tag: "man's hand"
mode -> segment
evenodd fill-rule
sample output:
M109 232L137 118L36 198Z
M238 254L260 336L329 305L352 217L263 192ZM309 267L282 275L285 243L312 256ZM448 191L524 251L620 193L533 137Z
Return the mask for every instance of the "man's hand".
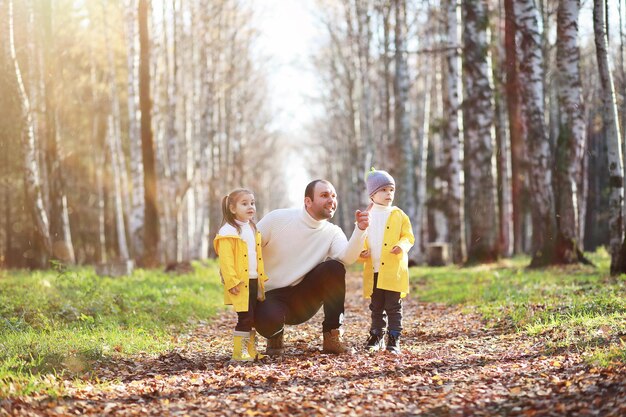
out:
M374 203L370 203L366 210L364 211L357 210L355 215L357 226L358 226L360 230L365 230L367 229L369 225L370 217L369 211L370 211Z
M363 250L360 254L359 256L362 258L369 258L370 256L370 251L369 249L367 250Z
M402 251L402 250L399 246L395 246L391 249L391 253L396 254L396 255L401 253Z
M238 285L230 289L229 290L230 293L234 295L238 295L243 284L243 282L240 282Z

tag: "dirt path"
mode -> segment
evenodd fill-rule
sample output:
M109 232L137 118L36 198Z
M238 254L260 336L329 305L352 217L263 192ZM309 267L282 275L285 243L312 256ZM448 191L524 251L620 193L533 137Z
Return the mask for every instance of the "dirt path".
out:
M441 305L417 303L413 297L404 302L405 329L402 341L404 354L397 356L386 354L367 355L361 350L354 356L334 356L321 353L321 313L306 325L286 328L287 355L264 363L234 364L228 362L234 314L229 311L191 334L180 338L177 349L158 358L141 356L128 360L103 364L96 369L98 380L111 382L104 389L89 382L78 385L66 380L69 396L58 399L32 397L0 401L0 415L10 415L223 416L239 415L248 416L334 415L339 416L484 416L626 416L626 368L597 370L585 365L579 353L546 354L541 340L528 338L512 332L486 328L478 316ZM346 318L346 338L360 349L364 342L369 324L367 302L360 297L360 277L349 276Z

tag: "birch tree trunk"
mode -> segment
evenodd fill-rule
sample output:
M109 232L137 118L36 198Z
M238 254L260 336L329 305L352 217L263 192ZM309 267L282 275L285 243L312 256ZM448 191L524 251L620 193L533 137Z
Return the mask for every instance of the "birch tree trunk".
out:
M488 24L487 1L465 0L463 4L465 30L464 35L464 60L463 64L466 84L465 89L466 95L464 103L464 130L466 169L467 204L471 209L468 214L470 234L468 246L468 262L487 262L499 259L497 239L498 231L493 156L494 143L493 134L494 113L493 106L493 96L489 73L487 32Z
M44 75L45 127L45 156L49 182L50 196L49 204L50 232L52 243L52 256L64 263L75 264L75 258L71 235L70 228L64 177L59 147L60 143L60 129L58 121L58 109L55 86L55 79L59 78L52 62L54 50L54 39L52 25L52 0L46 0L42 5L43 40L45 44L43 60Z
M425 247L427 234L424 229L426 222L427 180L427 167L431 116L430 113L431 109L432 73L429 71L425 71L424 80L424 101L423 99L424 113L421 134L418 140L416 168L416 199L417 201L415 219L411 219L415 239L414 248L411 252L412 259L420 264L425 261ZM429 63L432 61L425 61Z
M608 58L608 43L606 31L605 0L594 0L593 17L597 61L602 94L604 128L606 135L608 159L608 170L610 190L609 203L609 233L611 261L610 274L615 275L626 272L626 260L624 238L624 221L622 211L624 200L623 177L623 162L621 148L621 136L618 123L617 110L613 81Z
M9 0L8 4L9 12L9 36L10 52L18 88L23 125L22 146L24 157L24 172L28 210L33 221L35 233L34 261L36 266L40 268L45 268L51 255L52 246L50 237L48 216L44 206L42 191L41 176L37 159L37 153L34 122L29 100L23 80L21 71L16 52L15 43L13 0Z
M178 134L177 127L177 111L178 93L176 81L178 64L177 59L177 19L161 19L162 30L160 54L162 58L162 70L158 72L162 75L162 79L157 79L155 89L164 88L163 94L156 100L160 104L155 115L162 119L163 127L156 132L161 135L159 160L160 162L162 179L161 191L164 197L161 203L161 224L160 243L162 255L166 264L175 263L176 259L177 240L176 236L177 214L176 180L179 172L179 153L177 141ZM162 15L182 16L182 11L177 9L175 0L162 2Z
M209 200L210 162L209 158L212 141L211 135L212 107L211 102L213 88L211 82L211 76L208 61L208 50L210 46L208 29L212 23L211 19L214 11L208 6L207 1L198 1L200 31L203 35L198 45L199 62L196 66L198 71L197 78L199 94L196 99L196 105L203 110L197 113L197 123L198 151L196 157L196 172L200 177L196 186L197 202L197 215L198 222L193 239L193 250L195 250L194 258L205 259L208 255L209 215L210 211Z
M413 222L416 222L416 203L414 195L415 181L413 172L414 168L414 156L411 135L409 107L409 78L406 45L406 0L394 0L395 24L395 74L394 87L395 107L395 141L397 149L401 151L398 161L398 168L391 171L396 171L398 187L397 186L398 203Z
M445 167L448 184L447 205L447 212L452 261L457 264L462 264L466 259L465 228L465 220L463 190L463 173L461 157L462 137L461 127L462 123L461 103L462 99L461 84L461 76L460 35L458 30L460 19L460 8L457 0L446 0L445 4L446 16L446 38L447 42L446 63L446 71L443 75L443 105L445 114L447 115L443 142L443 166Z
M121 143L121 126L120 103L116 79L116 74L113 53L111 43L108 34L108 20L105 13L105 27L106 33L105 38L108 62L108 69L107 74L109 90L109 105L110 111L106 126L106 145L110 154L112 178L113 183L114 215L117 233L118 255L120 261L129 261L130 255L126 233L125 216L130 210L130 204L127 198L127 186L126 166Z
M363 161L361 173L367 172L372 165L374 154L374 143L372 118L373 114L372 109L372 98L370 73L371 63L370 50L371 36L372 38L370 23L371 6L369 1L354 0L354 5L356 12L357 24L358 56L360 83L361 90L359 108L359 128L363 149Z
M108 261L106 243L105 189L103 175L105 164L106 147L104 146L105 140L103 137L106 133L105 124L101 113L100 98L97 94L95 89L92 89L91 103L91 108L93 115L91 122L91 144L96 151L93 159L95 175L95 185L97 190L96 205L98 227L97 228L97 261L103 265ZM94 54L93 50L89 50L90 85L94 86L98 85L98 80Z
M145 254L143 264L147 266L155 266L158 262L158 244L159 240L157 198L157 190L154 147L151 124L150 81L149 43L148 30L148 15L149 5L147 0L139 0L138 13L140 48L139 89L140 96L141 126L142 159L144 170L144 205L145 209L144 216L145 221L144 228L144 244Z
M586 261L580 248L578 194L578 187L580 183L582 159L586 133L584 117L584 104L582 98L582 87L580 75L580 53L578 43L578 18L580 7L580 0L560 0L557 16L557 83L560 114L556 154L556 218L558 234L557 236L556 263L572 263L580 261Z
M429 217L433 219L428 226L430 239L429 242L449 242L447 217L445 211L447 207L446 197L447 193L447 179L444 174L443 157L443 138L445 131L442 127L442 120L444 120L442 80L443 65L443 61L440 56L436 55L433 58L433 63L432 67L434 70L431 95L431 108L430 115L432 128L429 133L429 161L432 167L427 170L432 178L428 181L431 185L431 195L428 199Z
M620 132L623 138L626 131L626 67L624 64L624 26L623 19L624 13L622 10L622 0L617 0L617 13L619 17L618 21L619 25L619 72L622 83L621 81L622 102L620 124L621 128L622 128ZM626 164L623 163L624 189L626 193ZM622 140L622 158L626 153L626 142ZM622 218L626 216L626 204L622 204Z
M554 256L556 226L555 222L554 199L552 185L552 159L549 140L544 115L544 83L543 58L539 28L539 14L533 0L517 0L515 4L515 13L517 24L521 37L521 47L522 59L520 65L520 83L527 116L527 143L529 166L530 190L530 197L533 229L532 234L533 238L531 267L548 265Z
M106 234L106 216L105 193L104 175L106 156L105 158L106 151L103 145L104 140L100 138L103 134L98 131L102 130L106 135L106 127L99 127L99 124L106 126L105 122L99 122L102 116L95 112L93 131L93 139L97 144L99 151L95 159L95 163L97 196L98 239L98 243L99 255L98 259L101 264L105 264L108 260L108 256Z
M499 250L501 255L505 257L510 257L513 252L513 212L512 207L511 184L510 155L507 117L503 97L503 89L500 84L495 86L494 108L495 112L496 162L498 176L497 177L499 225ZM493 68L500 68L501 66L498 61L493 59ZM496 74L494 69L494 79ZM494 55L498 52L494 51Z
M117 236L118 254L120 261L126 261L130 259L130 255L126 238L126 231L124 217L122 181L120 171L118 150L116 146L115 116L110 114L107 119L106 136L106 142L111 161L111 168L113 187L114 213Z
M510 143L508 121L505 103L506 89L503 79L505 55L503 39L506 35L498 24L492 24L490 29L491 33L491 55L492 77L494 81L495 140L496 146L497 190L499 221L499 230L498 243L500 255L509 258L513 252L513 213L511 189L510 148ZM502 21L501 9L497 11L495 22Z
M127 103L129 124L128 128L131 186L131 209L128 220L129 233L133 258L137 261L142 259L144 250L143 245L144 203L143 172L143 166L141 152L140 121L138 117L138 52L137 13L137 0L125 0L125 7L127 62L128 75L127 84Z
M390 49L390 26L391 6L384 1L382 7L381 5L383 20L383 70L383 95L382 99L384 108L383 115L383 127L381 153L382 160L389 164L391 160L389 148L392 142L391 123L392 121L391 116L392 112L391 107L391 83L392 78L391 74Z

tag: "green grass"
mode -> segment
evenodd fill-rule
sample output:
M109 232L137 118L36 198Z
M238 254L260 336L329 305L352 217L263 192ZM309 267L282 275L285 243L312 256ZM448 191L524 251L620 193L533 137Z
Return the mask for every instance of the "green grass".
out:
M89 372L93 361L106 358L133 354L138 352L157 353L171 349L172 335L185 330L199 320L204 320L214 315L217 309L222 307L221 287L215 262L205 264L195 263L195 273L183 275L171 275L156 271L136 270L131 277L111 278L97 276L91 268L80 268L61 271L0 271L0 396L25 394L42 391L55 395L61 392L62 387L54 382L60 374L79 377Z
M527 268L530 259L522 257L493 264L461 268L457 267L427 268L419 267L411 269L412 285L416 288L414 293L422 301L460 305L480 313L490 326L510 326L518 331L546 339L548 349L572 349L584 352L593 362L603 366L613 362L624 362L626 351L623 339L626 334L626 275L611 278L608 273L610 260L606 251L600 250L589 255L596 267L580 266L555 267L537 270Z
M0 271L0 396L40 393L60 396L63 392L62 377L88 378L93 361L135 354L139 352L158 353L172 349L172 336L215 314L217 309L223 308L221 287L215 262L195 264L196 272L186 275L170 275L156 271L137 270L131 277L115 278L98 277L91 268L80 268L63 271ZM608 273L609 258L605 251L589 254L597 267L558 267L539 270L527 270L529 258L517 258L493 264L465 268L451 267L434 268L420 267L410 269L414 295L422 301L460 305L480 313L489 325L508 327L546 340L548 349L574 349L582 352L596 367L626 362L626 276L611 278Z

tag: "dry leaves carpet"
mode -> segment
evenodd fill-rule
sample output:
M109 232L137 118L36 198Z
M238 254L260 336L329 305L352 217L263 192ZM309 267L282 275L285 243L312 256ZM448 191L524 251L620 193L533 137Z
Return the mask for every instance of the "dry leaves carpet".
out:
M286 328L286 356L259 363L235 364L229 361L235 314L228 310L208 324L200 326L191 334L179 337L176 349L158 357L140 355L128 360L116 360L97 365L94 374L89 379L64 381L68 394L61 398L38 396L0 400L0 416L58 416L81 415L150 416L312 416L320 415L363 416L626 416L626 367L622 364L606 369L596 369L586 364L579 353L571 351L548 353L541 338L528 338L510 329L487 328L479 317L454 307L419 303L410 296L404 303L405 330L402 338L403 354L398 356L383 353L368 355L361 350L369 325L368 302L360 297L360 277L351 274L348 279L349 294L346 303L346 337L358 351L352 357L321 354L321 313L305 325Z

